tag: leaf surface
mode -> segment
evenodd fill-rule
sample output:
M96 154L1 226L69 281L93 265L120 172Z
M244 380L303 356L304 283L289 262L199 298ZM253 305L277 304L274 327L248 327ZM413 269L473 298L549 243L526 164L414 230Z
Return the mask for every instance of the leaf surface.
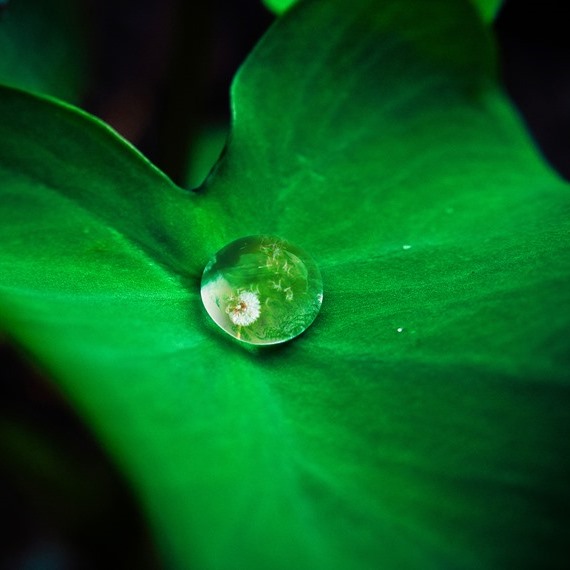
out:
M156 526L157 536L177 567L311 569L561 567L568 536L569 409L568 358L570 301L569 190L542 162L496 84L491 40L470 5L456 2L413 2L334 1L301 3L275 24L237 75L232 91L234 122L229 148L198 194L183 193L103 124L68 106L8 89L0 89L0 244L0 299L3 325L51 371L133 481ZM326 285L323 309L313 326L296 341L264 351L245 350L210 324L199 300L200 273L210 254L236 237L261 233L279 234L310 251L320 265Z

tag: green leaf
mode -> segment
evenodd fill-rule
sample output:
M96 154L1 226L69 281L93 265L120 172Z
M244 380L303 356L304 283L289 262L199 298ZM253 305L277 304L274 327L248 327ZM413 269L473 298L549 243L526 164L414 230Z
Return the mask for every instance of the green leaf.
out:
M48 94L74 102L78 100L85 85L87 61L83 18L78 1L71 0L12 0L0 7L0 83L35 92Z
M293 5L297 3L297 0L263 0L263 4L272 12L278 15L282 14L289 8Z
M500 10L503 4L503 0L471 0L480 13L482 17L485 22L493 22Z
M174 566L225 569L527 568L562 567L568 538L570 393L568 372L570 296L569 189L543 164L495 81L492 42L472 8L461 3L410 1L337 0L299 4L276 23L240 71L232 88L234 127L227 152L198 195L181 192L104 125L70 107L8 89L0 89L0 318L8 331L49 369L131 479L153 520L158 538ZM262 351L245 351L210 324L199 300L199 274L209 255L234 238L255 233L277 233L307 249L319 262L326 285L322 313L306 334L289 344Z
M503 0L471 0L471 1L486 22L492 22L498 13L503 2ZM298 2L298 0L263 0L264 5L272 12L278 15L283 14L292 6Z

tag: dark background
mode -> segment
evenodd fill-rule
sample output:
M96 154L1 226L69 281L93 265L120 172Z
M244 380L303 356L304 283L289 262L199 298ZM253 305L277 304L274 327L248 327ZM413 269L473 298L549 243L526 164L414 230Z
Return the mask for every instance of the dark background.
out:
M4 528L0 533L0 570L143 569L161 568L143 518L124 480L62 397L24 355L0 336L0 514ZM214 0L194 3L186 0L146 0L94 1L85 1L92 72L85 94L84 108L106 120L177 181L184 180L184 157L192 150L187 143L207 124L228 122L229 114L228 87L236 69L273 19L258 0ZM570 39L562 2L525 2L508 0L495 24L503 77L508 91L548 161L570 181ZM179 108L187 109L186 116L180 117Z

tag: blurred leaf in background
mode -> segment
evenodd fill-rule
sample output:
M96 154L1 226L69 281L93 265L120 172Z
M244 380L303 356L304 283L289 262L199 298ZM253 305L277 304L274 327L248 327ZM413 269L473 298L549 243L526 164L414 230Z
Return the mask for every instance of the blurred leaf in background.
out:
M2 3L0 14L0 83L22 88L30 91L52 95L67 101L78 103L84 94L88 78L88 64L87 39L84 32L86 27L84 7L83 3L72 0L13 0Z
M485 21L490 22L495 18L503 2L502 0L471 0L473 4L479 11ZM279 15L282 14L298 2L298 0L263 0L268 9Z

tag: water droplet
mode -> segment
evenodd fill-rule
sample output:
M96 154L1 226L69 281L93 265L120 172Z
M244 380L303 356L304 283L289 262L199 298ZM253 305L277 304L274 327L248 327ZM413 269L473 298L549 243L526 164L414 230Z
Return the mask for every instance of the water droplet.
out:
M214 255L204 269L201 286L201 297L207 312L217 325L230 335L244 342L259 345L277 344L290 340L305 331L317 316L321 306L323 295L321 274L314 260L299 247L275 236L259 235L241 238L227 245Z

